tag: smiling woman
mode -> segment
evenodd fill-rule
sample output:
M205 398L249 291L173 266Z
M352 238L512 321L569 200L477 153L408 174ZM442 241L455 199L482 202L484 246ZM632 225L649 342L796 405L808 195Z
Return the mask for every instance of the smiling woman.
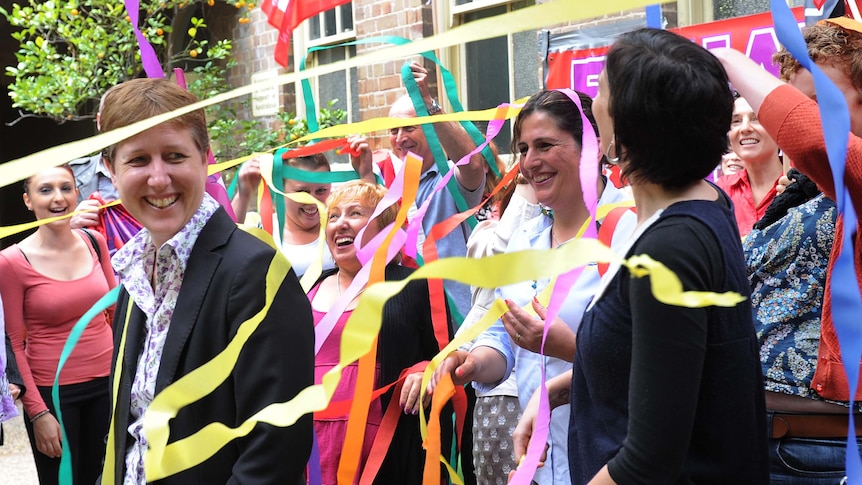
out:
M280 248L288 258L298 275L302 275L315 260L319 259L318 249L320 242L320 213L317 204L302 204L294 201L289 198L285 198L285 217L281 240ZM320 184L284 178L284 193L307 193L324 205L331 190L331 184ZM308 171L319 172L331 172L329 161L323 153L312 155L285 160L286 165ZM324 251L322 265L324 270L333 268L335 264L327 247Z
M570 402L568 438L572 484L658 483L768 483L765 403L750 301L730 307L688 308L662 303L654 295L649 278L640 277L624 266L609 268L581 319L571 375L547 382L548 392L558 406ZM733 111L733 100L722 65L707 50L685 38L665 30L641 29L620 35L610 49L592 110L602 129L602 150L619 165L631 184L637 210L638 227L622 253L626 258L643 254L665 265L688 291L750 293L739 236L727 196L704 178L716 167L727 148L727 130ZM538 399L525 409L523 423L534 423ZM516 448L525 434L526 425L516 432Z
M8 334L24 384L29 391L24 394L23 403L29 420L25 422L32 447L40 484L58 483L59 462L62 449L60 430L51 396L51 391L62 349L73 326L90 307L117 283L109 262L106 242L98 232L72 231L69 217L40 226L35 233L0 253L0 284ZM69 357L59 381L60 404L71 454L75 457L72 471L74 483L93 483L98 477L104 450L103 439L108 426L109 406L108 379L112 346L110 323L111 309L94 317L82 335L77 348ZM77 191L72 171L67 165L43 170L24 181L24 202L39 220L66 215L73 211L77 202Z
M782 162L779 156L779 147L758 120L756 114L748 102L743 97L737 97L734 103L734 109L728 134L732 151L736 154L743 163L744 169L717 179L717 183L729 196L734 204L734 212L741 237L747 235L757 221L763 217L767 209L776 196L776 185L783 172Z
M313 335L308 301L282 254L237 227L221 206L205 192L209 143L203 110L196 110L147 130L107 148L104 155L126 209L145 227L112 258L123 285L117 305L125 319L115 324L115 394L108 442L115 443L106 456L103 483L147 483L143 457L149 445L143 426L145 412L159 392L220 354L248 320L257 315L257 326L242 349L223 385L178 412L170 427L169 444L193 434L214 421L236 428L267 405L288 401L313 382ZM206 483L296 483L303 472L311 448L311 419L305 416L288 428L259 424L247 435L231 442L195 466L159 481L167 484ZM101 130L108 131L198 102L195 96L166 79L137 79L114 87L105 94L101 114ZM274 295L269 286L276 281Z
M585 131L592 129L582 121L588 118L594 131L597 126L592 118L593 100L583 93L550 90L534 94L523 107L513 125L512 151L520 154L520 172L535 192L538 202L550 210L527 221L513 233L506 247L508 253L532 249L545 250L562 246L582 234L591 218L584 199L580 164L599 164L599 159L581 155ZM542 317L545 310L536 299L552 282L548 279L524 282L496 289L496 296L506 300L509 310L474 342L469 352L457 351L449 355L435 373L432 386L442 373L451 373L456 383L473 382L478 391L490 391L513 373L517 378L518 394L522 409L541 383L543 367L549 379L569 371L575 351L575 336L584 310L599 283L599 274L596 265L588 265L579 275L559 311L559 317L550 322L544 355L539 354L545 321L528 314L523 308L532 308ZM538 484L571 484L567 449L566 430L569 418L568 409L561 409L551 417L546 465L538 470L533 478ZM596 186L600 204L621 202L626 196L612 185L600 178L584 181ZM574 97L579 99L584 114L575 102Z
M326 240L338 268L324 273L308 294L316 325L320 325L336 301L349 289L362 265L357 256L356 248L361 230L365 230L362 243L366 244L396 218L397 205L391 205L375 218L370 217L386 192L386 188L367 181L358 180L345 183L333 191L327 202L328 216ZM427 280L416 280L407 284L404 289L386 302L377 343L377 367L375 373L375 388L380 388L399 379L402 371L434 357L439 351L433 328ZM390 390L370 404L358 471L362 474L385 410L394 399L403 410L381 466L372 483L421 484L425 454L419 432L419 410L421 371L407 376L399 396ZM337 484L337 471L347 429L348 415L315 419L315 430L320 448L322 483L328 485ZM339 362L343 331L363 291L364 286L349 303L344 311L337 315L337 321L330 331L323 335L323 341L315 360L315 382L320 383L324 374ZM352 400L357 379L358 362L346 367L331 402ZM414 271L392 262L385 267L385 280L402 280ZM443 415L452 415L449 408Z

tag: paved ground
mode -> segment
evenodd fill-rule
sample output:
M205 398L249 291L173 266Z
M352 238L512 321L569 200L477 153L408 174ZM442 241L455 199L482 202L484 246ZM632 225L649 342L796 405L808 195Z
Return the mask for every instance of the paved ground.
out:
M23 422L23 418L19 416L3 424L5 445L0 446L0 483L11 485L38 485L38 480L27 435ZM23 414L21 410L19 403L19 414Z

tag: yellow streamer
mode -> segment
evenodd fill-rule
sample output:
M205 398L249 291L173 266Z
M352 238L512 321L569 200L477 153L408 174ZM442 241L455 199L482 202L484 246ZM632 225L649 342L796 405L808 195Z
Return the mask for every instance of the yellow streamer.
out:
M132 309L134 305L133 300L129 297L123 329L121 337L118 356L114 366L112 389L112 401L110 426L108 432L106 447L106 453L101 482L105 485L113 485L115 477L115 468L116 464L115 447L116 440L115 433L115 417L118 410L116 410L119 392L119 385L121 373L128 326Z
M49 218L41 219L31 222L8 226L0 227L0 239L2 239L21 232L60 220L73 217L75 215L86 212L91 212L91 210L86 211L78 211L63 215ZM122 203L120 200L115 200L98 207L99 210L108 207Z
M219 442L199 443L194 453L190 454L167 452L172 445L167 445L169 434L169 421L174 418L179 410L209 394L229 377L244 345L268 313L277 292L290 269L290 264L280 252L276 251L267 272L264 306L258 313L240 325L236 334L224 350L207 363L185 375L156 396L146 412L144 422L144 432L150 442L150 446L145 455L145 471L148 481L155 481L196 465L213 455L227 443ZM235 430L235 437L246 436L254 427L254 420L263 418L272 419L277 417L267 415L264 411L258 413ZM227 429L226 425L219 423L210 423L202 432L212 427Z
M709 306L732 307L748 299L737 293L730 292L719 294L709 292L689 291L684 291L681 283L674 273L661 263L646 255L633 255L625 264L629 269L633 276L640 277L649 275L651 279L652 292L658 301L670 305L693 308Z
M0 165L0 180L7 184L22 180L41 170L100 150L168 120L189 112L262 90L356 67L408 57L424 52L506 35L513 33L544 28L551 22L556 24L603 16L617 12L645 7L657 3L653 0L615 0L611 2L579 2L568 0L558 0L539 4L500 15L474 21L439 34L399 46L394 46L372 51L364 55L298 72L290 73L244 86L168 113L162 114L107 133L50 148Z
M170 386L157 396L145 417L145 430L152 439L152 445L145 458L147 477L152 480L160 479L200 464L232 440L245 435L258 423L262 422L277 426L289 426L304 414L325 409L336 387L345 364L341 362L324 376L322 384L308 387L290 401L270 404L236 428L230 428L220 423L211 423L193 435L167 445L168 421L186 404L197 400L217 386L231 371L242 344L250 332L253 321L245 322L236 338L224 352L205 365ZM427 264L404 280L378 283L369 287L360 299L351 319L357 330L344 338L363 340L360 346L343 345L341 350L348 350L352 355L343 355L343 361L352 362L368 350L380 325L383 306L389 298L403 289L411 280L431 278L446 278L470 285L491 288L534 279L551 278L593 261L603 262L621 260L610 249L595 240L575 240L561 248L550 250L529 250L477 259L445 258ZM685 302L687 306L732 306L745 299L742 295L731 293L720 294L701 292L667 293L682 289L676 275L644 255L621 263L641 275L650 274L653 294L660 301L670 304ZM503 301L497 300L479 323L454 340L431 361L423 376L423 389L440 362L453 350L463 343L473 339L507 310ZM373 336L370 340L361 338L367 335ZM281 267L280 278L286 273Z

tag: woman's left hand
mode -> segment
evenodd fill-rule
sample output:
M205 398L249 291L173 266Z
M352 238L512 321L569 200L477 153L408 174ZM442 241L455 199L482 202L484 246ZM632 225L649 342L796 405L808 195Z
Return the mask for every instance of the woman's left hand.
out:
M402 387L399 403L405 414L418 414L420 405L421 384L423 372L416 372L406 376L405 381ZM426 393L422 399L424 400L423 405L427 408L431 402L431 393Z
M503 314L501 319L507 331L515 343L521 347L536 353L540 352L547 310L537 299L533 297L532 306L539 318L534 317L511 301L506 300L509 311ZM565 322L558 317L551 322L545 347L545 355L555 357L569 361L573 361L575 346L575 335Z

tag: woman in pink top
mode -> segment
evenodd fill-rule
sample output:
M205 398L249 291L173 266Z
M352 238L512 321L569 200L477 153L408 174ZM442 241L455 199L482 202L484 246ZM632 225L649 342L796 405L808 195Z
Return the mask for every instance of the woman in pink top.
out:
M28 418L25 422L30 439L40 484L58 483L59 462L62 451L61 433L51 398L51 391L61 352L73 326L94 303L116 285L105 239L97 232L71 229L69 217L40 226L37 231L19 243L0 252L0 284L8 334L26 387L39 392L27 392L22 400ZM112 348L111 310L98 315L90 323L66 362L60 377L60 400L72 461L73 483L94 483L100 474L110 413L109 378ZM70 168L63 166L43 170L24 181L24 204L40 219L66 215L74 210L77 202L77 192L74 176Z
M422 372L408 373L399 395L392 389L373 401L369 408L358 470L353 483L370 478L374 484L418 485L423 483L423 468L426 458L419 426L419 398ZM326 241L337 265L335 269L325 271L308 294L316 327L320 324L342 294L347 292L362 266L354 244L364 227L363 243L367 243L396 218L397 206L393 204L372 220L371 216L387 190L381 186L362 179L341 184L327 199ZM374 387L378 389L398 380L403 372L418 363L430 361L440 350L434 331L427 280L416 280L411 282L384 304L377 344L377 361ZM339 483L337 475L339 463L344 447L357 445L345 442L348 416L327 416L315 415L314 426L319 445L322 483L328 485ZM321 383L324 375L339 362L343 331L364 290L364 285L339 316L330 331L317 330L323 343L315 357L315 383ZM366 467L385 412L396 398L401 411L379 469ZM353 399L358 375L358 364L354 362L345 368L331 403ZM386 281L404 280L414 271L393 262L385 267ZM452 407L444 409L442 450L451 448L451 420L447 424L445 416L451 416Z

